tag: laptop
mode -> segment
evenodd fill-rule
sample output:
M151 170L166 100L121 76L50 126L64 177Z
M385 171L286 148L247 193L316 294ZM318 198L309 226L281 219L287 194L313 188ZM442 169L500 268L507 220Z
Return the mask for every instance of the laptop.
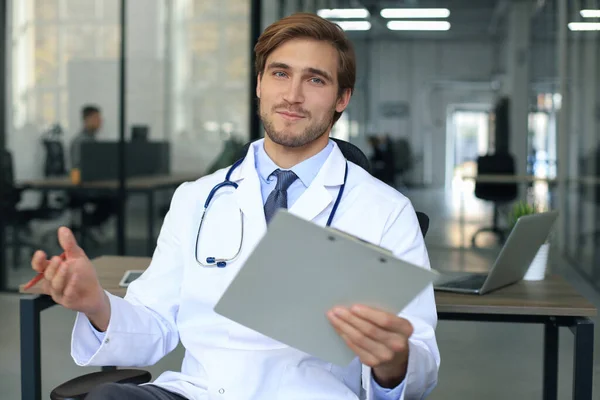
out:
M523 278L541 246L546 240L558 215L556 211L523 216L519 218L493 265L489 273L441 272L439 277L434 281L434 290L483 295L499 288L510 285L519 281Z

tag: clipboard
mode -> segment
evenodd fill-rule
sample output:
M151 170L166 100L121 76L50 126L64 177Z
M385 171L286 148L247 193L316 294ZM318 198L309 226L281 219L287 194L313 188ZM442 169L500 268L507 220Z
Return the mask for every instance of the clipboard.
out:
M359 304L375 307L397 314L422 291L435 280L438 273L398 259L389 251L332 228L320 226L296 216L285 210L280 210L272 219L268 230L214 307L214 312L275 340L326 361L341 366L347 366L356 356L334 329L325 314L335 305L348 306Z

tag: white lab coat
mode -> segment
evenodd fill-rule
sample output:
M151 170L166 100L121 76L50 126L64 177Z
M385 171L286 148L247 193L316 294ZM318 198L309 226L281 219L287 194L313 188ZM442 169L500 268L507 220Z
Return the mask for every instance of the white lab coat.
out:
M345 368L335 366L275 341L216 314L213 307L266 230L259 179L254 166L254 151L251 146L244 161L234 172L231 179L239 184L234 196L244 219L244 242L239 257L224 268L203 268L195 261L195 242L200 217L207 195L214 186L223 181L227 170L221 170L193 182L184 183L176 190L159 236L152 262L143 276L131 284L124 299L110 294L111 318L104 340L101 344L84 315L78 314L73 331L71 355L79 366L110 365L136 367L152 365L174 349L180 339L186 350L180 372L165 372L155 380L156 384L191 399L272 400L281 399L292 400L373 398L370 386L370 370L357 360ZM350 163L346 187L332 226L393 251L396 256L429 269L428 256L413 207L403 195L374 178L358 166ZM435 336L437 318L433 290L430 286L399 314L413 324L414 332L409 341L409 362L402 399L422 399L436 386L440 357ZM310 186L288 211L324 226L344 178L345 159L336 145L324 165Z

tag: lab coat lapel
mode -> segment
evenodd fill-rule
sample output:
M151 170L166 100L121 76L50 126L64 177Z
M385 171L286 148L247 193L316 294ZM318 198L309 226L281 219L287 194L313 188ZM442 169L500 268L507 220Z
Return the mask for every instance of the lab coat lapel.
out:
M244 228L246 232L257 237L262 236L266 230L266 223L264 213L261 189L259 177L255 167L254 146L258 144L255 142L250 146L245 158L238 168L232 173L231 180L239 185L235 192L237 203L246 219Z
M337 191L344 181L345 165L346 161L343 155L334 142L334 148L310 186L306 190L298 199L290 209L290 212L306 220L312 220L324 211L336 198Z

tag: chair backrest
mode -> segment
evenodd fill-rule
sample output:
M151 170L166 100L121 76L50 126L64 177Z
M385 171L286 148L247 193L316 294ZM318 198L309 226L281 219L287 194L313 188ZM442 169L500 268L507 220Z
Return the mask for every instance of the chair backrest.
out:
M0 162L2 162L2 171L4 171L0 178L3 180L3 189L4 193L0 202L0 210L14 210L15 206L20 202L20 192L15 189L14 174L12 154L7 150L0 150Z
M44 146L45 152L44 176L47 177L58 176L62 176L66 175L65 157L63 144L61 141L53 139L44 139L42 142Z
M367 157L358 147L353 144L343 140L335 138L331 138L337 144L345 158L355 164L359 166L371 174L371 166L369 161Z
M370 162L364 153L356 146L348 142L336 138L332 138L337 144L345 158L371 173L371 169ZM429 227L429 218L424 212L416 212L423 237L425 237ZM252 142L247 142L238 154L238 160L245 156Z
M425 237L428 231L430 221L429 217L425 213L417 211L416 213L419 224L423 237Z
M487 155L478 157L477 162L477 175L503 175L516 176L516 171L514 158L509 154L503 153L499 154ZM498 183L480 182L476 181L475 188L475 196L483 200L498 202L505 202L515 200L518 195L518 183Z

